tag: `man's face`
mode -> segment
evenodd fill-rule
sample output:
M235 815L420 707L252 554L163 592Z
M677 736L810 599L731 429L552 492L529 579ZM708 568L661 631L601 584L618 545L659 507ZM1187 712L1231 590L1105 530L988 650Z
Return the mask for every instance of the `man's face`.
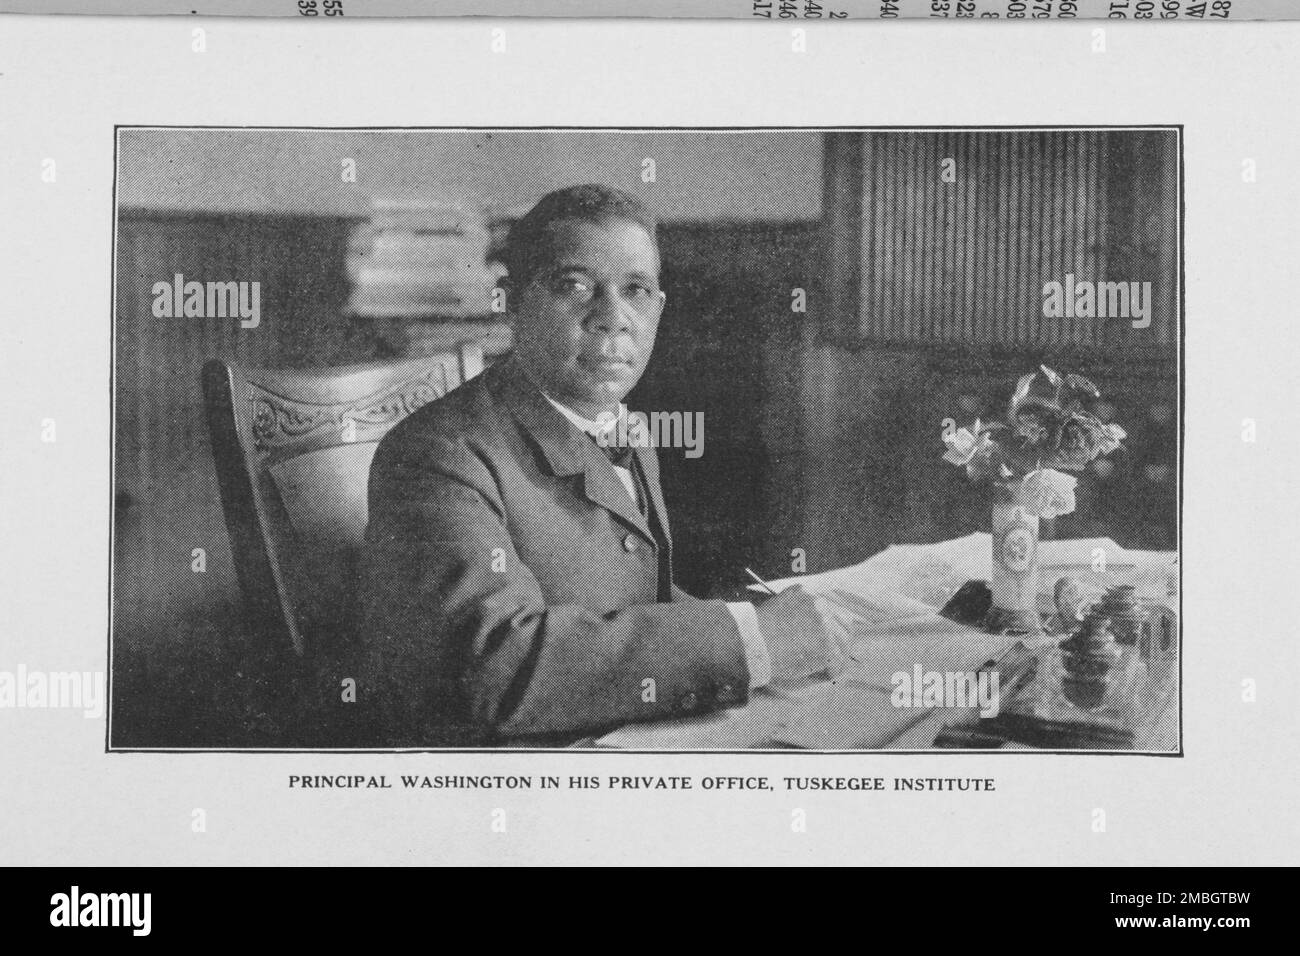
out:
M526 286L511 289L517 354L526 371L549 396L594 420L603 412L612 412L638 381L651 354L665 297L658 286L659 259L655 243L643 227L627 219L611 218L603 221L561 220L551 226L549 248Z

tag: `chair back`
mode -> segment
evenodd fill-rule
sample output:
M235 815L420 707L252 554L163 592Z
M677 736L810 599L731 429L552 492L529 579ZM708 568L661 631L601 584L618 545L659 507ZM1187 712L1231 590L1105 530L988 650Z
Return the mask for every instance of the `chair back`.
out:
M202 372L206 411L223 510L233 550L233 561L253 626L303 654L310 642L348 636L355 628L357 563L367 524L368 472L378 443L391 427L423 405L439 398L483 369L482 347L468 343L456 354L431 355L397 361L312 370L277 370L243 367L211 359Z

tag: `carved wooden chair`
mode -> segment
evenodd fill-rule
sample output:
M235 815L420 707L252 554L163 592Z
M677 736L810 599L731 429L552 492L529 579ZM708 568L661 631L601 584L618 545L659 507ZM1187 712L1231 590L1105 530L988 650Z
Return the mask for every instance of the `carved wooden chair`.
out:
M483 352L479 345L463 345L458 354L434 355L396 361L314 370L273 370L242 367L211 359L201 373L208 421L223 509L233 551L234 564L247 607L251 627L301 654L311 645L345 639L355 630L357 561L366 528L368 472L378 442L391 427L424 404L434 400L483 370Z

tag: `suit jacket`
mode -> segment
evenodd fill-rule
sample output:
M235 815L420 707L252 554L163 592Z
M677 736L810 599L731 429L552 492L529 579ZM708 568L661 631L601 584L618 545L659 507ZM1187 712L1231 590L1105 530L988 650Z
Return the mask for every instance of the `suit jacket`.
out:
M654 448L635 450L652 504L650 523L643 519L604 453L552 406L510 356L472 380L406 418L381 440L370 471L368 532L363 564L363 675L357 702L368 701L373 739L383 746L555 745L630 722L667 718L745 702L749 682L740 632L724 602L696 600L671 584L671 540Z

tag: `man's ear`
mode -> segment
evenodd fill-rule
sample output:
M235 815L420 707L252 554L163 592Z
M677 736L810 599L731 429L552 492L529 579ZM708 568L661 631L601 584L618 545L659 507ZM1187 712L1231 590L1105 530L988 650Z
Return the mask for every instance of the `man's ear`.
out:
M666 294L662 289L658 291L659 299L659 312L661 316L666 303Z

